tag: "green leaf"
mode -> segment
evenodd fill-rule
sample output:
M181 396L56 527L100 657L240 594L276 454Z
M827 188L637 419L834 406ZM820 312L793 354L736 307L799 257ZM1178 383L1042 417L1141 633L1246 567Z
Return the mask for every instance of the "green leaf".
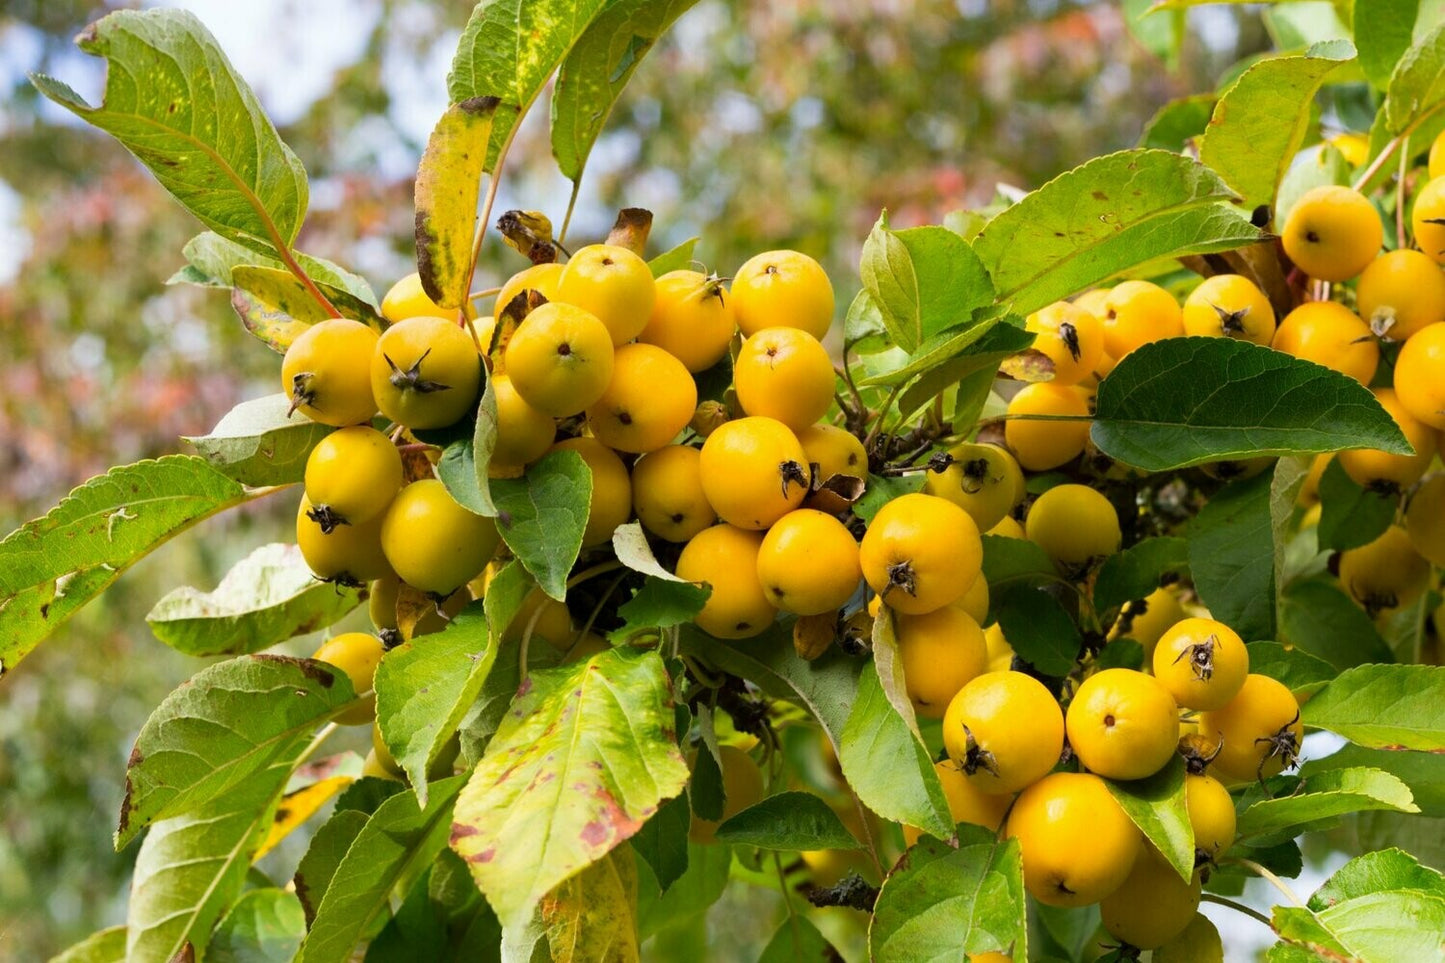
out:
M127 916L127 961L171 960L188 942L203 955L212 926L242 891L254 855L266 837L289 772L275 767L245 781L195 810L154 823L143 841L135 862Z
M1185 802L1185 765L1182 757L1176 756L1159 772L1145 779L1127 782L1105 780L1110 792L1140 830L1184 880L1190 878L1194 867L1195 846L1193 832Z
M283 784L317 727L357 701L346 674L322 662L271 655L244 656L207 667L171 693L154 711L138 735L127 774L127 786L115 842L118 850L157 819L184 814L235 791L241 784L280 778Z
M978 827L962 828L957 850L934 839L921 839L882 884L869 930L869 957L879 963L910 963L921 960L960 960L971 954L1011 950L1021 959L1026 942L1024 885L1020 851L1016 840L1003 841Z
M489 377L479 404L471 438L457 439L446 445L437 468L437 475L452 496L462 505L474 513L487 517L496 517L498 511L493 498L488 470L496 442L498 418L494 385Z
M705 605L711 590L705 587L648 577L632 598L618 607L617 612L625 621L623 627L611 634L613 638L624 638L641 629L660 629L685 624L693 620Z
M769 797L729 818L716 829L716 836L722 842L780 851L839 850L860 848L860 844L845 827L835 812L819 797L809 792L787 791Z
M759 963L813 963L840 959L842 957L808 918L801 915L790 915L780 926L759 957Z
M126 930L124 926L114 926L95 933L50 959L48 963L125 963L126 953Z
M1436 887L1431 890L1393 888L1353 895L1319 908L1289 907L1278 906L1273 909L1271 925L1282 939L1308 949L1326 958L1347 959L1361 963L1397 963L1408 960L1425 960L1439 958L1440 932L1445 932L1445 896ZM1339 872L1354 871L1348 862ZM1405 876L1402 882L1415 882L1411 876Z
M654 279L672 271L686 269L693 263L695 246L699 242L699 237L692 237L651 259L648 264ZM673 0L673 2L683 2L683 0ZM641 0L632 0L633 3ZM554 138L556 134L554 125Z
M115 468L75 489L44 517L32 520L0 541L0 678L39 643L143 556L207 517L257 496L195 456L171 456Z
M1073 619L1055 596L1039 587L1016 584L998 593L990 607L1018 657L1029 663L1043 675L1060 678L1069 674L1083 646L1083 640Z
M1354 49L1348 42L1338 41L1313 48L1306 55L1267 58L1253 65L1221 96L1199 148L1199 158L1242 196L1247 208L1273 203L1279 185L1305 138L1316 91L1339 65L1354 58Z
M1159 587L1162 576L1168 573L1178 573L1188 568L1187 543L1185 539L1176 537L1153 537L1108 557L1100 568L1093 590L1094 608L1102 612L1136 599L1143 599Z
M549 596L561 600L565 597L567 576L579 553L589 512L592 487L591 473L582 457L574 451L558 450L548 454L528 469L524 478L492 481L492 493L497 509L497 527L507 545Z
M952 381L959 380L973 371L992 365L996 367L1003 358L1023 350L1033 343L1035 334L1024 330L1020 319L991 312L983 312L965 326L951 328L927 339L900 366L861 379L860 386L891 386L903 384L914 379L920 381L937 381L942 374L956 372ZM934 391L941 391L947 385L941 384Z
M1370 83L1381 90L1386 88L1397 64L1411 44L1413 32L1421 0L1375 0L1367 4L1356 4L1353 19L1353 33L1360 65Z
M852 507L853 515L869 522L884 505L903 494L921 491L926 480L922 472L909 475L895 477L881 476L870 474L866 480L865 494Z
M306 930L306 919L296 895L274 888L266 888L245 892L216 927L205 957L207 963L289 963L294 957Z
M973 244L998 291L998 301L1022 315L1080 291L1146 261L1226 250L1261 240L1260 231L1249 223L1247 214L1225 203L1234 196L1218 176L1190 158L1160 150L1131 150L1100 157L1054 179L994 217Z
M1000 589L1007 583L1022 582L1054 581L1059 578L1052 562L1040 546L1028 540L995 535L983 534L981 538L983 547L983 563L982 574L989 584L991 590Z
M427 805L422 809L413 795L402 792L386 800L366 822L333 873L297 957L297 963L347 963L356 947L365 939L374 920L389 908L390 891L402 879L422 872L445 846L454 802L467 777L460 775L433 783Z
M863 285L881 312L882 321L895 343L911 353L932 337L967 321L975 310L992 302L993 288L986 269L970 245L957 234L943 227L922 227L896 231L889 228L885 210L864 244L860 268Z
M1129 353L1100 385L1092 434L1095 444L1112 458L1154 473L1211 461L1370 447L1401 455L1411 451L1398 427L1365 387L1338 372L1252 343L1228 338L1188 337L1152 342Z
M732 847L720 844L689 844L687 848L687 870L665 892L661 891L649 866L644 861L637 865L639 879L637 916L639 935L644 941L662 929L702 914L719 900L727 886L733 859Z
M890 611L880 611L873 621L871 637L875 673L885 696L899 717L903 720L920 744L924 743L918 727L915 709L907 689L898 647L894 614Z
M247 330L273 350L283 354L293 341L309 327L333 316L314 296L295 275L281 268L238 264L232 271L232 305ZM386 328L387 323L372 305L344 290L319 282L317 286L341 315L366 324L379 332Z
M1138 146L1142 148L1150 148L1182 152L1190 141L1202 135L1206 129L1214 110L1218 98L1212 94L1201 94L1174 99L1163 105L1146 124Z
M864 670L858 680L856 694L836 749L845 780L862 802L882 818L914 826L942 840L952 837L954 824L943 791L924 744L887 698L877 672Z
M1230 626L1246 640L1275 638L1275 604L1274 557L1270 508L1271 478L1267 473L1226 484L1204 507L1188 529L1188 554L1192 578L1200 598L1215 618Z
M1366 810L1388 810L1413 813L1419 811L1407 786L1395 776L1382 770L1363 768L1344 768L1324 771L1305 779L1302 792L1256 802L1240 813L1237 833L1242 837L1276 836L1281 834L1296 835L1310 824L1332 819L1345 814Z
M1415 890L1445 897L1445 876L1435 869L1421 865L1419 861L1407 853L1393 847L1380 851L1363 854L1348 862L1331 876L1308 900L1309 909L1318 912L1343 901L1384 891L1400 889Z
M474 877L506 929L526 924L541 897L630 837L664 800L679 794L686 782L688 770L675 741L669 680L658 655L613 649L573 665L532 673L458 800L451 847L469 863Z
M1321 513L1317 529L1318 544L1321 550L1340 551L1365 545L1381 535L1392 524L1399 509L1399 497L1367 490L1353 481L1337 459L1331 459L1319 481Z
M844 322L844 343L856 352L865 355L882 351L893 346L888 340L880 308L865 287L851 300Z
M253 653L296 636L330 626L357 606L362 598L357 590L318 582L295 545L273 543L259 547L229 570L213 592L182 586L162 597L145 617L155 636L168 645L188 655L203 656Z
M345 808L346 794L342 795L333 814L314 834L306 853L298 866L293 880L295 891L302 906L308 927L314 921L317 911L337 869L352 844L368 822L370 813L356 808ZM368 778L354 784L353 789L359 786L369 787L384 781Z
M245 485L256 487L297 483L302 481L307 458L314 447L334 429L302 417L288 417L290 397L278 393L240 403L226 414L207 435L182 438L219 472Z
M90 107L65 83L37 74L30 79L45 96L119 139L193 215L225 238L261 249L293 243L306 214L308 191L304 166L280 138L249 86L236 72L214 38L194 15L181 9L115 12L86 28L76 40L83 51L107 60L106 88L101 107Z
M398 646L387 653L377 671L375 683L378 724L389 751L406 772L422 805L428 804L428 772L476 700L497 657L502 634L516 614L531 585L520 565L511 562L491 581L485 600L469 604L442 632Z
M648 865L661 890L665 891L685 873L688 867L688 837L691 821L691 812L687 798L680 796L662 803L657 813L642 826L630 841L633 849Z
M1307 779L1318 773L1328 770L1359 767L1384 770L1397 777L1408 786L1415 803L1425 816L1445 816L1445 754L1430 752L1418 752L1384 749L1373 749L1347 744L1338 751L1321 759L1308 761L1301 769L1301 775Z
M1399 60L1390 78L1381 111L1385 128L1391 135L1399 135L1417 126L1439 110L1445 97L1445 25L1440 25L1409 48Z
M1311 694L1335 677L1337 670L1327 662L1298 648L1286 648L1277 642L1261 641L1247 644L1250 672L1271 677L1285 684L1292 692Z
M458 98L441 116L430 135L415 180L415 234L418 271L423 288L429 297L441 307L460 310L468 297L473 268L472 245L477 226L480 183L487 153L479 148L488 142L499 102L493 95Z
M1364 852L1391 847L1399 847L1432 867L1445 865L1445 818L1383 811L1366 811L1345 818L1346 829L1351 832L1347 838L1355 845L1352 851Z
M228 240L213 232L206 231L192 238L182 249L188 264L167 280L167 284L187 283L207 287L228 289L233 286L232 271L239 266L254 266L281 269L285 266L279 259ZM374 291L366 280L325 259L295 252L296 259L309 276L324 290L335 289L345 292L374 310L378 308Z
M1301 651L1321 659L1338 670L1369 662L1394 662L1394 658L1369 616L1342 591L1333 579L1320 578L1293 582L1282 594L1279 609L1279 639Z
M1333 732L1359 745L1372 748L1445 751L1445 701L1440 698L1445 689L1445 667L1417 665L1362 665L1343 672L1305 704L1301 713L1305 725Z
M606 4L605 0L544 0L523 4L483 0L475 6L460 39L447 82L451 103L461 103L474 98L495 97L500 99L487 143L484 171L492 172L502 147L511 141L517 123L545 88L547 82Z
M1278 588L1286 584L1286 563L1292 535L1291 524L1294 518L1300 494L1313 460L1304 456L1285 456L1276 461L1271 472L1269 503L1274 585Z
M603 5L601 12L580 36L560 67L552 96L551 141L553 154L563 175L575 183L579 181L591 151L618 98L648 51L679 16L692 7L697 0L614 0Z

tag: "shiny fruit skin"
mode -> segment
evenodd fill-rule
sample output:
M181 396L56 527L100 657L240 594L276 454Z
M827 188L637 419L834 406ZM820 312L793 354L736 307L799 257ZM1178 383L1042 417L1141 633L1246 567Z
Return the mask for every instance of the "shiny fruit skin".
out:
M949 703L943 722L943 738L949 755L973 784L983 792L996 795L1016 792L1044 777L1058 762L1064 746L1065 718L1054 696L1039 681L1021 672L995 671L981 674L962 687Z
M961 598L952 603L969 615L982 626L987 620L987 614L989 609L990 595L987 580L980 574Z
M404 772L385 743L379 725L372 723L372 753L378 767L386 773L388 777L397 778L404 778Z
M1437 435L1431 428L1414 417L1401 402L1393 389L1377 388L1374 393L1377 400L1394 421L1416 453L1412 455L1391 454L1377 449L1352 449L1339 452L1336 457L1344 471L1361 487L1386 494L1395 493L1411 486L1423 476L1436 453Z
M285 352L281 375L282 391L293 400L296 409L317 423L341 427L368 422L378 411L372 391L369 367L378 338L377 333L365 324L347 319L336 318L317 323L300 334Z
M924 615L896 614L894 623L898 654L908 695L916 713L925 718L943 718L952 699L962 687L986 671L988 656L984 633L974 618L955 605L948 605Z
M567 417L578 414L596 402L606 391L613 375L614 350L608 330L594 315L572 305L550 302L531 312L512 335L504 351L505 369L518 393L534 408L553 417Z
M1152 677L1130 669L1112 668L1097 672L1082 683L1068 707L1066 725L1069 743L1083 765L1092 772L1109 779L1134 780L1147 777L1159 771L1173 758L1178 740L1178 707L1166 688Z
M669 445L649 453L635 462L631 475L633 509L639 521L647 531L670 542L684 543L716 521L716 514L707 500L701 477L701 453L697 448L679 445Z
M492 314L494 319L499 317L504 309L520 294L528 290L535 290L548 302L556 300L558 283L564 270L564 264L552 262L532 265L513 275L503 284L494 303Z
M347 709L335 717L335 721L344 725L363 725L372 723L375 717L375 698L372 692L375 673L384 653L383 645L380 639L368 633L351 632L339 635L323 643L311 657L316 660L328 663L346 674L356 694L365 697L360 703Z
M1129 875L1119 887L1099 902L1103 926L1114 938L1140 949L1156 949L1181 934L1196 915L1200 901L1200 878L1197 872L1186 882L1153 846L1144 844Z
M390 420L413 429L441 428L455 423L474 410L481 388L482 364L471 335L455 323L442 318L419 316L398 323L387 329L379 339L370 362L371 388L379 409Z
M1200 618L1187 618L1175 624L1161 636L1153 653L1152 664L1154 675L1171 694L1180 707L1197 710L1221 709L1236 696L1249 671L1249 654L1241 638L1229 627L1215 620Z
M1152 963L1224 963L1223 945L1219 932L1213 923L1202 914L1197 913L1180 934L1157 949L1153 952Z
M964 776L956 764L950 759L934 762L934 768L948 802L951 817L954 824L965 823L997 831L1013 799L1012 795L990 795L982 792ZM907 847L915 845L922 834L919 828L904 824L901 828Z
M306 495L316 510L326 509L326 514L344 524L361 524L379 516L403 485L403 466L397 449L385 435L367 426L354 426L336 430L321 440L308 456L304 475Z
M766 529L790 511L800 506L810 489L811 478L806 453L793 432L780 422L770 418L751 416L724 423L710 434L702 447L700 464L703 489L708 501L723 521L742 528L758 530Z
M1186 806L1195 841L1196 851L1211 860L1215 860L1226 852L1233 844L1236 836L1237 820L1235 804L1227 789L1220 781L1207 774L1188 774L1185 778Z
M631 515L633 495L631 479L625 466L613 450L594 438L581 437L565 440L554 445L552 450L570 450L579 453L592 473L592 488L589 515L583 537L583 548L593 547L610 541L617 527L627 522Z
M1412 232L1415 242L1424 253L1438 263L1445 263L1445 217L1445 178L1437 178L1427 183L1417 196L1412 214Z
M834 293L830 280L821 265L808 255L789 250L775 250L756 255L744 263L733 276L731 290L735 318L745 337L769 327L790 326L805 331L821 342L831 326L835 307Z
M1441 131L1432 142L1427 159L1427 174L1429 179L1433 180L1445 174L1445 131Z
M1331 368L1368 386L1379 362L1379 346L1368 326L1359 316L1342 305L1331 301L1315 301L1299 305L1282 320L1271 343L1273 349Z
M1075 421L1028 420L1020 417L1012 418L1005 423L1005 443L1021 467L1030 471L1045 471L1062 466L1082 453L1089 436L1089 409L1087 395L1078 388L1047 383L1025 385L1008 403L1007 413L1012 416L1043 415L1069 415L1081 420Z
M824 482L836 475L866 478L868 471L868 457L862 442L857 436L843 428L826 424L809 425L794 434L803 447L809 464L818 464L817 477Z
M702 372L717 364L726 355L736 328L731 296L720 280L695 271L681 270L667 273L656 280L656 302L647 325L638 336L638 341L655 345L672 354L692 373Z
M694 814L689 831L689 840L699 844L709 844L714 842L717 827L731 817L759 802L763 798L764 786L761 770L749 755L739 748L729 745L722 745L717 748L721 766L724 795L724 803L721 817L716 821L705 820ZM698 751L709 751L704 748Z
M330 533L324 533L320 525L309 516L315 511L308 498L303 495L298 509L296 540L305 561L318 578L346 585L357 585L391 574L391 568L382 552L381 531L383 515L361 524L336 526Z
M922 493L909 493L887 502L870 521L861 542L860 555L864 578L893 610L911 615L928 613L962 598L982 570L982 544L976 524L966 512L949 501Z
M1023 525L1011 515L1007 515L985 533L986 534L1023 540L1027 538Z
M1182 309L1172 295L1161 287L1148 281L1132 280L1120 283L1110 290L1103 300L1103 312L1100 318L1103 325L1105 352L1116 362L1142 344L1184 335Z
M581 248L571 256L557 282L556 300L582 309L597 317L607 329L614 347L633 340L644 330L652 314L656 299L655 281L645 261L630 250L616 245L596 244Z
M924 492L947 499L967 511L982 532L992 528L1021 501L1026 493L1024 478L1018 463L1006 449L996 445L984 443L965 443L950 449L948 453L954 461L942 472L927 471Z
M386 320L394 324L412 317L423 316L456 316L457 312L449 312L434 302L424 289L418 273L414 272L401 278L388 290L381 303L381 313Z
M760 547L757 564L759 578L771 602L781 610L800 615L816 615L838 610L855 594L862 579L858 544L849 530L834 516L811 509L799 509L785 515L768 530Z
M396 497L382 519L381 541L388 562L401 579L421 591L439 597L447 597L482 572L496 551L500 538L493 520L472 513L457 503L438 479L423 479L407 485Z
M696 384L682 363L662 349L649 344L628 344L616 349L612 379L603 395L587 409L588 424L597 439L615 450L633 453L652 451L669 444L689 424L697 404Z
M1075 385L1094 374L1104 351L1103 327L1098 318L1072 303L1059 300L1026 317L1026 330L1037 334L1032 347L1047 356L1053 364L1054 374L1052 383L1058 385Z
M1195 336L1231 337L1265 346L1269 346L1275 331L1275 313L1267 297L1252 281L1240 275L1225 274L1207 278L1187 297L1182 310L1184 334Z
M1038 497L1030 508L1025 521L1025 529L1028 539L1038 545L1065 572L1076 572L1098 560L1118 551L1123 539L1117 511L1105 496L1088 486L1070 483L1055 486Z
M1026 788L1017 798L1006 825L1007 836L1020 841L1025 888L1039 901L1052 906L1077 907L1097 902L1117 889L1127 879L1142 848L1140 833L1098 776L1065 772L1048 775Z
M676 567L677 576L688 581L708 584L712 590L709 598L694 620L697 626L717 638L726 639L750 638L764 632L773 622L777 613L757 575L757 561L763 538L762 532L746 530L724 523L702 531L684 546Z
M1345 281L1361 273L1378 254L1383 243L1383 224L1373 204L1361 192L1338 185L1321 185L1306 192L1291 208L1281 232L1282 244L1291 261L1310 277L1331 282Z
M1158 642L1166 630L1186 617L1186 613L1175 594L1166 588L1160 587L1142 600L1142 606L1132 601L1125 606L1123 614L1133 613L1127 631L1122 631L1122 626L1117 624L1111 638L1123 635L1138 641L1144 649L1145 662L1149 664Z
M773 327L757 331L745 340L733 365L733 378L738 400L746 414L774 418L796 432L811 426L824 416L833 402L835 375L832 361L818 340L806 332L790 327Z
M1204 712L1198 717L1201 737L1220 751L1210 764L1210 773L1223 781L1250 782L1278 774L1294 763L1303 735L1298 703L1288 688L1277 680L1258 674L1249 674L1237 697L1221 709Z
M1396 397L1402 408L1419 421L1436 429L1445 430L1445 323L1431 325L1413 335L1402 347L1397 358L1393 378Z
M1406 528L1393 524L1371 543L1341 552L1339 559L1338 575L1341 588L1372 616L1395 611L1413 604L1430 585L1430 563L1415 550Z
M546 453L553 443L557 427L553 418L531 406L517 391L508 375L498 374L492 377L491 384L496 402L497 419L495 444L489 469L497 477L513 476Z
M1445 567L1445 474L1436 474L1427 479L1412 495L1405 514L1405 528L1415 551L1436 567Z
M400 581L395 574L388 574L371 582L369 586L368 613L377 631L399 629L398 609ZM412 627L411 638L432 634L444 630L452 619L472 600L471 592L461 589L426 612Z
M1319 491L1319 485L1324 473L1333 457L1333 452L1314 456L1309 469L1298 496L1298 504L1309 508L1318 505L1320 500Z
M1381 254L1361 274L1357 284L1357 303L1360 316L1392 341L1403 341L1413 336L1428 325L1445 321L1445 271L1429 257L1414 249L1400 249Z

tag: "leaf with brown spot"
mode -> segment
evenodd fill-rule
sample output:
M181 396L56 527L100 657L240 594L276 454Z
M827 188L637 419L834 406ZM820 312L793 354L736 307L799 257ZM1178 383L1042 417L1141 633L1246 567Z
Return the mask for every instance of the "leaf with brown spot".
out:
M460 310L467 298L472 269L471 248L476 229L479 190L498 101L497 97L470 97L450 106L431 132L415 181L415 225L418 272L427 295L441 307Z
M629 963L640 958L635 913L637 874L634 855L628 847L621 847L559 886L542 899L540 906L540 915L553 959L582 963Z
M687 781L688 769L670 732L674 723L668 676L657 653L612 649L581 663L532 673L458 800L452 834L452 848L467 861L475 879L505 927L524 926L544 896L631 837L664 800L679 794Z

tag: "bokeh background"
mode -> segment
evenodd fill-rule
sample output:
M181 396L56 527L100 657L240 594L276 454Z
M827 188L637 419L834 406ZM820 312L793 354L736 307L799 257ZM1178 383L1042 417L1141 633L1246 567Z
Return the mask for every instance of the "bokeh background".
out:
M379 291L413 268L411 179L428 131L446 105L445 73L471 4L457 0L181 0L172 4L5 0L0 5L0 531L43 513L71 488L108 467L185 449L178 436L203 434L236 402L276 390L277 358L245 334L223 294L164 284L181 263L180 246L200 229L117 144L46 102L25 81L30 70L58 75L94 102L103 86L101 62L77 52L70 40L85 24L122 5L191 8L213 31L309 169L313 206L299 246L364 273ZM795 246L825 261L844 305L854 293L860 241L885 205L896 227L939 221L948 211L989 201L998 182L1029 189L1094 155L1135 145L1148 118L1171 97L1212 88L1234 63L1267 49L1288 24L1266 19L1256 5L1207 8L1139 20L1150 0L702 0L638 72L593 156L570 238L599 239L620 205L652 208L657 248L699 235L698 257L725 275L756 250ZM151 707L201 666L151 638L143 616L164 592L182 582L210 589L232 563L263 542L289 539L291 504L280 499L207 523L148 558L7 676L0 688L0 960L40 960L97 928L123 921L131 852L115 855L110 842L130 746ZM499 207L541 208L560 222L568 186L552 167L542 110L526 126L505 170ZM759 946L773 930L778 894L738 887L712 914L717 959L733 958L729 943ZM477 275L489 287L523 264L493 238ZM1230 946L1245 954L1271 941L1262 926L1232 921ZM1332 18L1331 3L1289 4L1292 22Z

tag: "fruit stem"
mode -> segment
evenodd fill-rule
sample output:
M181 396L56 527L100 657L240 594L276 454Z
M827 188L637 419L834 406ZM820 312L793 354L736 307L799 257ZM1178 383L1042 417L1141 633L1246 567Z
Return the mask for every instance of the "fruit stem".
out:
M333 721L328 723L319 730L311 742L294 762L293 768L299 767L319 748L322 743L339 729L339 724Z
M594 565L571 577L566 584L566 588L570 589L596 576L622 567L622 562L614 559Z
M1358 191L1362 190L1368 183L1390 159L1396 150L1400 148L1403 135L1397 135L1388 142L1382 149L1380 153L1361 174L1354 183L1353 188Z
M498 287L493 287L472 292L469 296L469 300L476 301L488 297L493 297L499 294L502 288Z
M796 930L797 926L796 915L790 896L785 874L779 853L774 851L772 856L778 878L779 890L788 914L789 924L794 929L795 945L802 945L800 935Z
M863 833L868 854L880 879L886 878L887 874L883 865L869 824L868 813L857 794L849 785L849 792L855 807Z
M1396 212L1397 249L1403 250L1407 248L1407 239L1405 225L1405 209L1407 197L1406 184L1406 178L1410 158L1409 145L1409 135L1405 133L1403 142L1404 146L1400 153L1400 160L1397 181Z
M1238 865L1251 871L1270 882L1288 899L1297 907L1305 908L1305 904L1280 877L1259 863L1243 857L1229 857L1222 863Z
M1272 924L1270 919L1252 908L1231 899L1211 893L1201 893L1201 900L1233 909L1258 921L1263 924L1272 928Z

